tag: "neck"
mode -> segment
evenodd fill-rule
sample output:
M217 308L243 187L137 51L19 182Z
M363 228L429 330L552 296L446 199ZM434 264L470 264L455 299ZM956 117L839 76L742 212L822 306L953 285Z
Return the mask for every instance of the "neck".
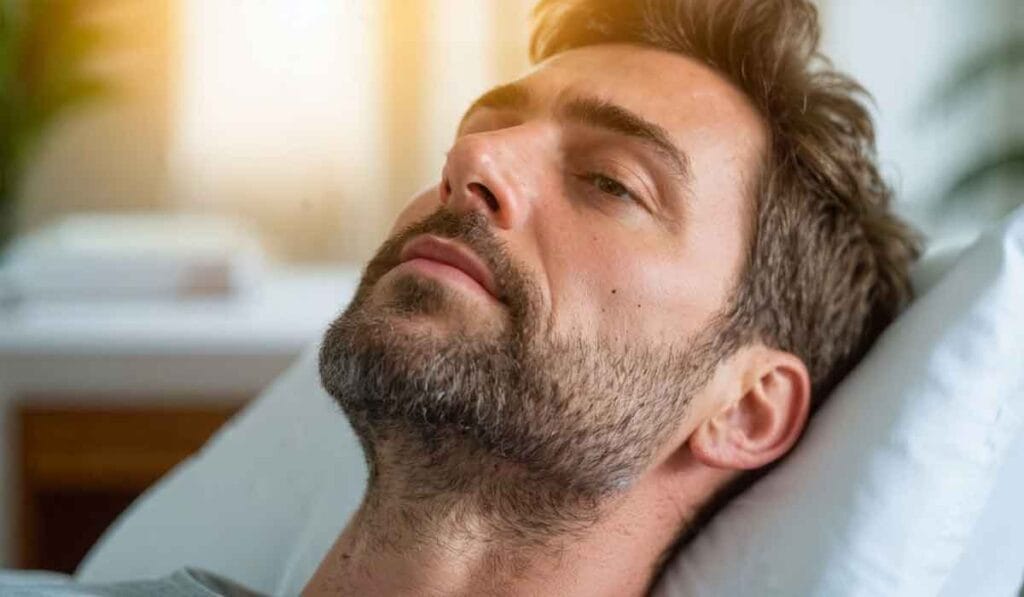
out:
M620 494L603 499L557 500L536 479L525 481L523 472L495 462L471 467L489 472L480 476L481 470L459 470L461 482L422 466L422 459L408 460L418 466L399 466L401 450L375 450L369 489L361 507L320 564L303 595L560 595L644 595L653 579L662 552L670 545L680 521L677 504L656 496L660 493L643 481ZM482 459L453 458L446 462L477 462Z

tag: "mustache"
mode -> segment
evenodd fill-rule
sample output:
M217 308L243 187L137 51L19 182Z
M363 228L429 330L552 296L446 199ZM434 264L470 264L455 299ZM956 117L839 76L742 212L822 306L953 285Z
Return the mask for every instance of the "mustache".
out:
M490 219L480 211L456 212L443 205L433 213L401 230L383 243L381 247L365 268L361 285L367 292L383 276L401 263L401 250L410 239L423 234L430 234L461 243L477 254L493 275L497 298L508 306L514 318L521 319L536 307L540 294L536 285L525 272L525 268L516 263L508 252L505 244L492 230Z

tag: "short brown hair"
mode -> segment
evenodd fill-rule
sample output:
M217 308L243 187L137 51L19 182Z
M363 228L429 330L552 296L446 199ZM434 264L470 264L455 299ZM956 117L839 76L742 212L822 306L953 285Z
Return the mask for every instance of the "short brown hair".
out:
M757 178L750 214L754 225L746 262L728 307L726 352L754 339L799 356L809 368L815 408L913 297L907 269L920 252L918 236L888 210L892 193L877 170L872 119L860 99L867 92L848 76L835 71L818 50L820 33L816 8L808 0L541 0L534 11L535 23L531 41L531 59L536 62L569 49L604 43L632 43L684 54L710 66L742 90L763 117L770 135L769 149Z

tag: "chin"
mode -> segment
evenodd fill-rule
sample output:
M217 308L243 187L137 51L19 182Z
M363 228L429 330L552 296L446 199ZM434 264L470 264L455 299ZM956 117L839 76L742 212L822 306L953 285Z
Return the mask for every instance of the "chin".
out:
M487 301L463 289L432 278L411 273L392 272L380 279L371 292L365 309L401 330L421 332L454 333L477 336L503 328L504 316Z

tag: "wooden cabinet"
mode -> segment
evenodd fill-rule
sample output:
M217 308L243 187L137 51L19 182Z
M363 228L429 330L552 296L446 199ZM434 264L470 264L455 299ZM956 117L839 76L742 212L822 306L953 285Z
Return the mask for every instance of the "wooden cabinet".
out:
M108 525L149 486L179 463L200 449L210 436L240 408L241 400L232 400L159 406L144 400L118 404L77 398L73 401L48 398L44 400L17 400L9 423L14 441L14 463L20 489L17 502L16 533L17 565L22 568L45 569L71 573Z

